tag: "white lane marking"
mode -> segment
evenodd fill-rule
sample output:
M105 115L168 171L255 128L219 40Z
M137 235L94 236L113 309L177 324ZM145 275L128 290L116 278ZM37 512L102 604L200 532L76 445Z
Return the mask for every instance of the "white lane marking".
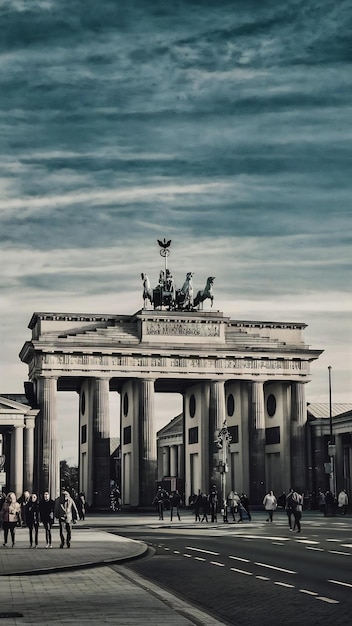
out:
M352 584L341 581L334 580L332 579L328 579L328 582L335 584L344 586L352 588Z
M324 552L324 549L315 547L307 546L306 545L306 549L311 550L318 551L320 551Z
M261 539L272 540L281 541L285 542L290 541L290 537L285 537L265 536L260 536L252 535L244 533L236 533L236 537L240 537L244 539Z
M252 573L247 571L235 568L230 568L231 571L235 571L234 572L243 574L251 576L253 575Z
M164 548L165 551L169 551L169 548L167 547Z
M192 555L185 553L184 552L183 556L188 558L192 558Z
M352 544L341 544L342 547L345 547L352 548Z
M321 542L317 541L304 539L297 539L297 542L305 544L310 544L315 545L313 544L318 544Z
M180 554L180 551L176 550L174 550L174 554Z
M326 539L327 542L338 542L341 540L337 539Z
M211 555L218 556L220 553L197 548L189 546L185 546L187 547L185 548L194 551L196 551L202 553L210 554Z
M330 550L327 552L334 554L340 555L344 555L351 556L351 554L347 552L345 552L334 550Z
M248 559L235 556L229 556L230 559L232 559L240 561L249 563L251 561Z
M297 574L297 572L283 568L278 567L267 564L262 563L258 562L255 562L255 565L263 567L266 567L274 570L292 574Z
M323 601L327 603L334 604L338 604L339 602L339 601L329 598L326 597L316 596L316 599L319 600Z
M255 577L260 580L269 581L270 579L269 577L257 575Z
M294 585L281 582L277 581L274 581L274 584L277 585L290 588L294 588L295 587Z
M210 561L211 564L221 567L225 567L225 564L213 561Z
M318 596L318 593L316 592L311 591L303 589L299 589L299 591L308 595L317 596Z
M198 560L204 562L206 561L206 559L202 557L194 557L195 560Z
M276 542L272 542L272 545L276 545L281 546L285 544L277 542Z

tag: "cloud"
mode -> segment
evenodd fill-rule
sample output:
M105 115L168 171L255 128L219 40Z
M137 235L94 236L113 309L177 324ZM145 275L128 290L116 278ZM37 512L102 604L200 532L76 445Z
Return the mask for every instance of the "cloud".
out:
M4 390L21 391L27 373L17 354L30 335L27 325L34 310L132 314L142 306L140 271L147 272L153 286L163 265L155 239L167 236L173 240L169 265L179 286L188 271L194 271L194 289L203 288L208 275L215 275L215 306L234 319L272 319L307 322L307 342L326 351L312 366L312 379L307 394L316 400L325 395L327 364L334 367L334 399L348 399L352 382L347 338L351 337L351 299L346 287L351 281L351 229L350 123L351 63L349 39L351 9L348 0L289 0L284 3L182 1L166 5L163 0L148 3L138 0L122 5L113 0L65 0L1 1L0 80L3 88L0 104L0 181L2 360Z

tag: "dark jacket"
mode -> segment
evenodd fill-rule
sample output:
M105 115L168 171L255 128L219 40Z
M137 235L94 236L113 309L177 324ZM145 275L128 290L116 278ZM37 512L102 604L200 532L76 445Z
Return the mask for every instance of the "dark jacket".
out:
M47 524L52 525L54 521L54 507L55 505L54 500L50 499L46 501L47 500L41 500L39 504L40 520L45 524Z
M28 527L32 527L35 525L39 525L40 518L39 515L39 504L37 500L34 502L30 500L27 506L26 513L26 522Z

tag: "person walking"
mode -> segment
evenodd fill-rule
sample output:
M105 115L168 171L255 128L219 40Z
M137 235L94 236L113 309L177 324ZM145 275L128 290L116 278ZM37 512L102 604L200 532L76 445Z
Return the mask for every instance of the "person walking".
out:
M174 507L176 509L176 513L179 521L181 521L179 510L181 503L182 503L181 496L178 491L179 490L175 490L171 493L170 502L170 521L173 521L173 511Z
M248 521L251 521L251 516L249 506L249 499L247 495L242 492L241 496L240 497L240 502L246 512L248 519Z
M303 494L299 494L295 490L292 495L293 507L294 524L293 529L293 533L297 527L297 532L300 533L301 531L301 522L303 506Z
M84 492L80 492L78 498L78 505L77 507L79 511L80 516L80 520L85 520L86 510L86 503L85 494Z
M200 515L200 511L202 507L203 497L200 489L199 488L198 493L195 497L194 502L195 523L196 522L199 521L201 521Z
M34 492L31 496L27 506L26 515L26 520L27 526L29 530L29 534L30 548L34 547L33 546L33 530L34 532L34 545L36 549L38 546L38 536L40 516L39 515L39 505L37 496Z
M335 501L335 496L329 489L325 494L325 516L332 515L330 516L335 516L336 512Z
M163 520L164 519L163 515L164 511L164 508L169 496L167 492L160 486L159 486L156 494L153 500L153 504L157 506L157 508L159 516L159 520Z
M55 504L54 500L50 498L50 495L48 491L44 491L43 498L39 503L39 508L40 520L43 524L45 530L46 544L45 548L52 548L52 534L51 532L54 521L54 510Z
M326 515L326 501L324 492L319 488L318 493L318 505L320 512L324 514L325 517Z
M202 511L202 519L199 521L203 522L205 520L206 523L208 523L209 503L209 497L207 494L203 494L202 499L201 509Z
M235 514L238 513L239 517L238 523L244 522L243 521L243 519L241 507L241 500L239 495L237 491L235 491L234 494L233 498L234 512L234 521L236 521L235 518Z
M288 520L288 522L290 530L293 530L292 521L292 516L294 515L295 503L293 499L294 489L290 488L289 492L286 497L285 508Z
M76 505L67 490L63 489L61 496L55 500L55 516L59 522L59 530L61 543L59 548L63 548L65 544L65 540L64 531L66 531L66 542L67 548L70 548L72 535L72 524L75 523L79 516Z
M209 499L211 515L211 521L213 522L217 522L217 517L218 497L218 493L217 489L215 485L213 485L209 495Z
M19 503L21 508L21 523L22 527L26 527L27 525L27 517L26 512L27 514L27 509L30 499L30 494L28 490L25 490L18 500Z
M228 495L227 498L227 504L229 512L233 519L234 522L235 520L234 499L234 492L235 491L231 490Z
M267 522L273 522L273 514L277 507L277 501L275 496L272 490L266 494L264 498L263 503L265 509L268 515Z
M20 505L16 500L16 496L14 492L9 492L3 504L1 511L1 516L3 528L4 538L3 546L7 548L8 534L10 530L10 534L12 542L12 549L15 545L15 530L18 523L21 523L21 509Z
M338 500L337 505L338 503L338 509L341 514L344 515L346 514L349 501L348 496L348 495L345 489L343 489L339 492L338 496Z

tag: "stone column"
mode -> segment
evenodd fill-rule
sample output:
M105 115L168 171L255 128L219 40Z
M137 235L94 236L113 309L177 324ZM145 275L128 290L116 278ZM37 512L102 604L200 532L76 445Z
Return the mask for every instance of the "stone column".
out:
M60 487L60 474L57 429L57 415L56 400L57 380L53 377L43 377L39 379L39 404L40 408L41 436L41 461L42 469L39 478L39 489L41 494L44 490L48 490L54 500L59 495Z
M156 438L154 430L154 379L141 379L139 389L139 430L140 438L139 442L140 446L140 482L139 502L141 506L150 506L155 494L156 468Z
M34 433L35 419L32 417L27 417L24 430L23 455L24 459L23 478L23 490L28 490L31 494L33 491L34 465Z
M211 381L210 386L209 411L209 436L210 448L213 452L210 455L210 482L209 489L214 483L218 489L219 498L221 493L221 476L216 468L219 463L219 451L214 442L217 440L218 434L222 427L226 416L225 409L225 394L224 381Z
M110 441L109 436L110 432L109 413L109 378L98 378L94 381L93 410L93 506L96 508L109 508L110 481Z
M13 448L14 456L13 463L11 460L11 464L13 469L13 480L11 481L13 484L13 490L16 494L17 498L23 493L23 432L24 426L20 425L15 427L13 434L14 438L14 443Z
M254 504L261 504L264 497L266 488L265 481L265 427L264 404L264 396L263 381L252 381L251 413L249 421L249 454L250 462L249 466L250 472L250 501Z
M162 455L163 453L162 473L162 477L171 475L170 474L170 447L168 446L163 446L162 451L163 449Z
M176 445L172 445L170 449L170 476L175 477L177 477L178 474L177 469L177 447Z
M305 384L300 382L292 383L292 393L291 432L291 477L292 487L299 492L303 492L307 490L308 479L307 474L306 430L307 414L305 395Z

